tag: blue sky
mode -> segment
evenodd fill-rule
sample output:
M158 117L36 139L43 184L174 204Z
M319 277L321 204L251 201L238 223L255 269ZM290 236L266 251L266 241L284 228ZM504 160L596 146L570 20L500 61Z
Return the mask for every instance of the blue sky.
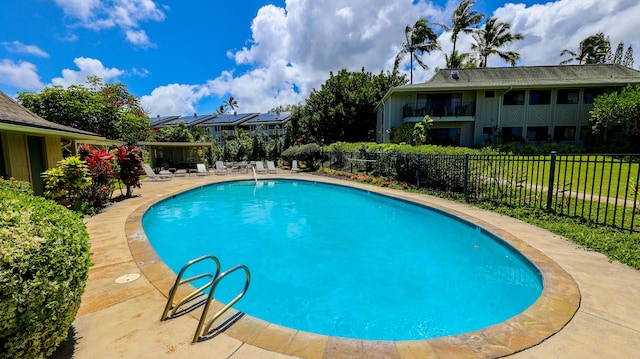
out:
M362 68L375 73L392 68L394 58L404 37L404 27L425 16L432 23L447 23L459 1L389 0L243 0L234 2L203 0L176 1L150 0L0 0L0 90L12 96L21 91L38 92L47 86L83 83L88 75L96 75L110 82L121 82L142 101L150 116L212 113L230 95L238 100L240 112L264 112L279 105L303 103L313 88L319 88L331 71L336 72L343 68L356 71ZM563 59L558 54L565 48L575 49L582 38L600 31L609 35L613 47L622 40L640 54L639 23L640 5L637 0L601 0L513 1L478 0L474 7L477 11L510 23L514 32L521 32L526 37L509 48L521 54L520 65L556 65ZM426 57L430 70L414 70L414 82L426 81L437 67L444 67L444 54L437 52ZM450 48L449 35L436 26L444 51ZM472 41L471 36L461 36L457 46L467 52ZM507 66L496 57L489 60L489 66ZM403 70L408 73L408 60Z

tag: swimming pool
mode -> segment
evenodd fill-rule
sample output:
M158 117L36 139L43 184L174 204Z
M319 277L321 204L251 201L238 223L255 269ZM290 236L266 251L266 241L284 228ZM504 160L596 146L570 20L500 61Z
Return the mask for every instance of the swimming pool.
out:
M304 181L273 180L256 184L247 181L216 184L187 192L156 204L149 209L142 220L148 238L163 261L177 272L186 261L207 253L216 255L226 268L239 263L248 265L252 272L252 283L247 295L236 305L237 309L270 322L305 331L349 338L400 340L430 338L475 330L503 321L521 312L537 299L542 289L540 275L532 265L516 252L477 227L425 207L361 190ZM230 297L237 293L239 285L229 284Z

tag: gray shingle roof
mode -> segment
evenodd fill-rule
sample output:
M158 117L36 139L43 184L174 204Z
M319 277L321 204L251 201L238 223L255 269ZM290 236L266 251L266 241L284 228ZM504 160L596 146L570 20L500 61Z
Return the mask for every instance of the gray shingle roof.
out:
M93 133L54 123L46 120L36 115L12 99L2 91L0 91L0 123L50 130L61 131L78 135L86 135L92 137L99 137L98 134Z
M593 65L569 65L547 66L515 67L483 68L455 69L444 69L439 71L430 79L424 83L402 86L395 89L401 90L420 89L458 89L471 88L475 89L488 88L523 87L544 87L555 86L559 87L582 86L612 86L625 85L629 83L640 84L640 71L634 70L621 65L607 64L595 64ZM458 72L457 79L452 76L453 72Z

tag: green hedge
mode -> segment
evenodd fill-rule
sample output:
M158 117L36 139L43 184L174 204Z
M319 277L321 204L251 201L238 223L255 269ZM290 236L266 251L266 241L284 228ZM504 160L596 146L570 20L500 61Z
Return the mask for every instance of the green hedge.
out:
M33 196L22 181L0 180L0 358L45 358L51 355L65 338L79 308L91 264L88 232L79 215L49 200Z

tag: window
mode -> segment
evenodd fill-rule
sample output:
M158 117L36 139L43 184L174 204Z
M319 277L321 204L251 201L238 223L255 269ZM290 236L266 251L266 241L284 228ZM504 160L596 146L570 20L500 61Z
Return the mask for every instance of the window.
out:
M424 116L426 113L425 109L427 104L427 95L423 94L418 94L416 98L416 107L415 105L416 112L415 116Z
M578 104L579 102L579 90L577 89L560 89L559 91L558 89L557 100L557 104Z
M550 104L551 92L550 90L530 90L529 95L529 105L546 105Z
M427 101L428 115L433 116L452 116L457 115L457 112L462 104L462 93L452 93L450 94L433 94L429 95Z
M576 131L576 127L574 126L556 126L554 129L554 138L553 136L554 141L575 141Z
M459 146L460 142L461 128L433 128L427 131L430 138L431 144L437 145L448 146Z
M493 91L485 91L485 96L483 97L488 98L494 98L495 96L495 91L491 90Z
M504 94L503 105L524 105L524 102L525 94L524 90L514 90L516 91L511 91Z
M485 135L492 135L493 133L493 127L483 127L482 130L482 134Z
M500 131L500 137L506 142L524 142L524 140L522 136L523 128L521 127L503 127Z
M584 92L584 99L583 103L586 104L592 104L594 99L599 96L605 93L607 89L601 88L594 88L590 89L585 89Z
M527 138L532 141L547 141L549 138L548 131L548 127L544 126L545 127L528 127L527 130Z

